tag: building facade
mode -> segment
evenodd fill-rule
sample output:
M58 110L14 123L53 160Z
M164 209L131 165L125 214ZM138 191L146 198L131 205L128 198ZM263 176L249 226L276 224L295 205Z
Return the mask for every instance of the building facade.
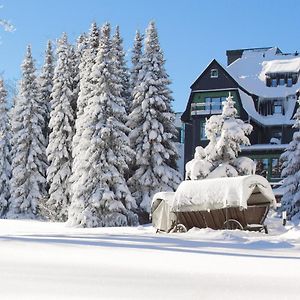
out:
M271 181L278 181L280 177L280 162L279 157L291 140L294 132L292 126L294 122L293 117L297 107L297 99L299 95L300 83L299 79L300 65L300 57L298 53L290 54L284 54L277 47L231 50L226 51L228 66L223 68L217 61L213 60L191 86L191 92L184 112L181 119L184 124L184 159L185 163L193 158L195 147L200 146L205 147L208 143L205 133L205 121L212 115L222 113L222 103L228 96L230 92L234 99L239 118L253 126L253 131L249 138L252 146L242 147L241 156L247 156L257 161L257 173L266 177Z

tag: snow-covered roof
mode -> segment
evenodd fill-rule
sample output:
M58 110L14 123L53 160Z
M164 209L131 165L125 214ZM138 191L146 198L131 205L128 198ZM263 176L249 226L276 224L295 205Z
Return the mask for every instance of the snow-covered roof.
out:
M289 102L286 108L285 115L279 114L264 116L258 113L254 105L254 103L253 98L244 92L242 90L238 89L243 108L244 108L248 115L253 119L259 123L266 126L285 125L290 125L294 124L294 120L292 119L296 101L296 98L289 98Z
M278 52L276 47L261 51L244 51L242 57L238 59L228 66L226 70L239 84L249 92L256 95L267 98L280 97L286 97L290 95L294 95L300 88L300 81L290 87L278 85L277 87L270 87L266 86L266 73L275 72L273 73L282 72L298 72L300 69L300 57L296 57L293 55L284 55Z
M288 144L257 144L253 145L247 146L242 146L241 149L244 150L277 150L283 150L287 148L288 146Z
M264 75L263 76L260 80L265 80L265 78L264 74L279 73L298 73L300 69L300 57L297 58L289 59L276 60L268 61L264 61L262 64L263 67L260 75Z

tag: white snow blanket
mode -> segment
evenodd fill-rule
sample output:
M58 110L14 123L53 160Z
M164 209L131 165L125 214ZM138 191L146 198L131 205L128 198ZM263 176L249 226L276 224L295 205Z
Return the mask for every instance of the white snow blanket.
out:
M199 180L184 181L180 184L175 193L171 210L174 212L213 210L211 209L221 209L227 207L240 207L246 209L248 204L269 203L275 207L276 203L275 198L269 183L264 177L257 175L249 175L247 176L243 176L224 178L219 178Z

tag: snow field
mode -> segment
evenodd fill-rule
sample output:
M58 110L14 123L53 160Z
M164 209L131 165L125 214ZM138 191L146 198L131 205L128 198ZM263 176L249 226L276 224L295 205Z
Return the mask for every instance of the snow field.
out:
M64 223L51 223L32 221L0 220L0 267L1 299L183 299L297 299L298 289L293 280L300 276L300 230L296 227L281 227L279 219L272 218L269 222L270 235L252 232L234 231L216 231L209 229L193 229L185 234L155 234L155 230L150 226L139 227L82 229L66 227Z

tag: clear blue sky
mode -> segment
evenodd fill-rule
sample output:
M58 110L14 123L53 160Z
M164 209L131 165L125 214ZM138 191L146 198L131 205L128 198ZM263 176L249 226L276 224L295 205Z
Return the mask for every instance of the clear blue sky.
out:
M167 70L171 78L174 101L174 110L179 111L184 110L192 83L214 57L225 66L226 62L225 50L231 49L272 46L278 46L283 52L300 52L300 27L299 23L300 1L296 0L191 0L50 0L0 0L0 4L4 6L0 11L0 17L12 21L17 30L12 33L0 32L2 44L0 46L0 72L4 71L4 78L8 80L20 78L20 65L24 56L26 45L31 43L33 51L38 66L42 65L45 46L48 39L54 40L66 31L73 42L80 33L88 30L92 21L102 24L107 21L114 26L119 25L123 36L125 49L129 50L132 46L134 36L136 29L144 31L150 20L155 20L157 24L161 45L165 54Z

